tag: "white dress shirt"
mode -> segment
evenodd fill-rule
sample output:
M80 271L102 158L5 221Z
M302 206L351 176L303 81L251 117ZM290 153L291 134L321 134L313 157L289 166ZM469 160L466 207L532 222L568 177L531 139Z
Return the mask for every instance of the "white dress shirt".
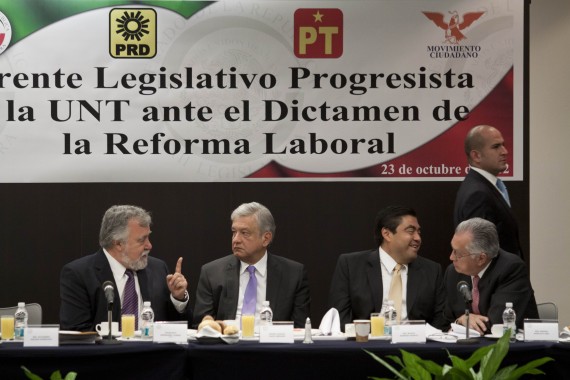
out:
M254 266L255 268L255 274L257 281L256 306L255 318L259 320L259 311L261 310L262 304L266 299L267 277L267 251L264 255ZM242 309L245 292L250 276L247 269L250 265L244 262L240 261L239 292L237 309L236 314L236 320L241 320Z
M121 305L122 310L123 294L124 290L128 277L125 273L127 269L118 261L112 256L103 248L104 253L108 261L111 268L117 289L120 297ZM139 317L143 305L143 301L137 274L136 270L134 272L135 286L138 297L138 313ZM176 300L170 293L170 298L177 311L183 313L189 300L183 301ZM166 281L166 278L163 280Z

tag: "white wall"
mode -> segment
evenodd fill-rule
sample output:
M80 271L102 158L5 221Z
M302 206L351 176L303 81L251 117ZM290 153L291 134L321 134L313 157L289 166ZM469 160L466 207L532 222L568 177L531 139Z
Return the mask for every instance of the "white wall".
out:
M568 220L570 216L570 40L570 0L532 0L530 7L530 252L531 279L538 302L552 300L558 304L560 327L570 325L570 224Z

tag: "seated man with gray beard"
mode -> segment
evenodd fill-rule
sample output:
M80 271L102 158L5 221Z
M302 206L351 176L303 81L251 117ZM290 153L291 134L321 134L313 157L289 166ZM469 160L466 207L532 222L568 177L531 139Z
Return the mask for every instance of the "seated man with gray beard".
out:
M182 256L178 259L174 273L169 275L166 262L148 255L152 247L149 239L151 220L150 214L142 208L128 205L119 205L108 208L102 220L99 239L101 248L95 253L70 262L63 267L60 278L60 326L61 330L94 331L97 324L108 320L107 303L102 284L110 280L114 285L113 321L119 321L122 314L134 314L137 323L144 301L150 301L157 321L183 320L192 321L192 316L187 289L187 281L181 272ZM129 291L132 297L125 296Z

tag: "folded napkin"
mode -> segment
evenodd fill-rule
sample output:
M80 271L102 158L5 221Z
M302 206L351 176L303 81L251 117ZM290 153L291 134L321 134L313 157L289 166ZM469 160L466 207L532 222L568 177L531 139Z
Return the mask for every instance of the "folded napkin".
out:
M320 332L324 335L342 335L340 323L340 319L338 311L336 308L331 308L323 317L320 324L319 328Z
M218 331L214 329L210 326L205 326L196 334L196 338L208 337L213 338L218 338L222 336L222 334Z
M451 323L451 331L448 333L455 335L459 338L465 338L466 334L466 328L463 326L455 323ZM475 330L471 329L469 329L469 336L472 337L480 337L481 335L480 333Z

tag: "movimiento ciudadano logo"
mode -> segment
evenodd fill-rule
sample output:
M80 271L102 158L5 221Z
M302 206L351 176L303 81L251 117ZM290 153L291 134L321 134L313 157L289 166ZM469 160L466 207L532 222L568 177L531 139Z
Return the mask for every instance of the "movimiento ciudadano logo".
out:
M7 17L0 11L0 54L6 50L10 43L12 35L12 30L11 25Z

